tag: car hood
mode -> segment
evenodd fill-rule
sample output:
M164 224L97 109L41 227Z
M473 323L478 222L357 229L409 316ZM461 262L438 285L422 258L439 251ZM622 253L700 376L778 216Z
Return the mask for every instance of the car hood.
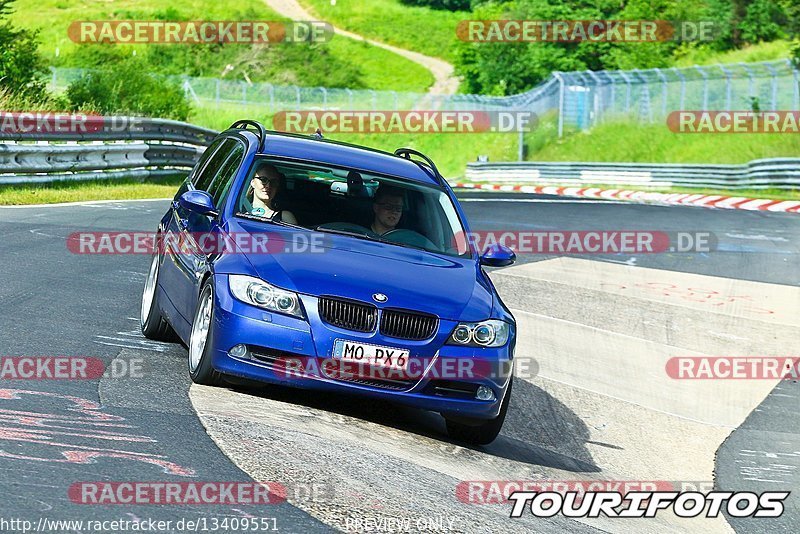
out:
M283 243L283 251L268 253L246 253L245 256L258 277L279 287L314 296L326 295L342 297L372 303L379 307L403 308L434 314L443 319L469 321L477 321L489 318L493 303L492 293L474 259L453 257L394 245L326 233L315 233L243 220L231 224L230 232L241 231L251 233L268 232L270 236L278 236ZM377 292L387 296L386 302L380 303L372 298ZM316 240L313 251L308 251L307 242L313 235Z

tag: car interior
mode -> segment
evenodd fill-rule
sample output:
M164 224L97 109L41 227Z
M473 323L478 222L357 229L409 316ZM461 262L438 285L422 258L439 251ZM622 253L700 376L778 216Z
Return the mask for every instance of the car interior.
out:
M462 255L466 253L464 247L454 246L453 213L449 217L442 205L441 190L395 179L365 175L354 170L314 167L270 161L285 177L284 184L276 196L275 203L277 209L291 211L297 219L299 225L309 229L328 230L361 234L378 237L370 228L374 218L373 204L375 195L382 182L404 191L404 209L396 229L385 234L380 238L396 243L453 255ZM248 182L238 199L237 213L248 213L252 205L252 192Z

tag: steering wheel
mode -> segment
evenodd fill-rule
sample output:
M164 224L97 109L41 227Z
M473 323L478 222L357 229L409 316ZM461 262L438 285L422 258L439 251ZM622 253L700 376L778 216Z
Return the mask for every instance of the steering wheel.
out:
M374 235L374 232L363 226L354 223L344 222L332 222L330 223L324 223L316 226L315 230L324 230L326 229L360 233L367 235Z
M430 250L440 250L440 248L427 238L421 234L415 231L407 229L394 229L382 235L381 237L401 244L405 244Z

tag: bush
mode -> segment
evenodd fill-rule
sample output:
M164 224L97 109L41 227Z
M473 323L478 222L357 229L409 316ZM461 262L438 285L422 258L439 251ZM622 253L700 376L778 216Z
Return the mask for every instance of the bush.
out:
M90 108L101 114L125 114L155 117L186 121L192 108L179 83L151 75L141 59L132 57L86 73L67 88L66 95L71 111Z
M429 7L433 9L456 11L468 11L471 7L472 0L401 0L401 3L408 5Z
M39 54L36 32L22 29L15 29L7 18L12 11L11 5L15 0L0 0L0 90L4 90L34 102L48 99L43 77L47 71L43 59Z

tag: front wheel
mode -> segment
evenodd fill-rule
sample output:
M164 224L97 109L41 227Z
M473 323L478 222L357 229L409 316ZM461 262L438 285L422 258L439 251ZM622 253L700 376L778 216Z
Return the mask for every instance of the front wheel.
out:
M494 441L499 434L504 422L510 401L513 378L510 381L498 416L493 419L480 421L478 420L466 422L462 419L456 420L445 417L446 424L448 435L453 439L477 445L485 445Z
M188 365L190 377L194 383L206 385L219 385L222 381L222 375L213 369L211 363L210 346L209 340L213 318L214 299L213 278L209 278L202 287L197 309L193 321L188 350Z

